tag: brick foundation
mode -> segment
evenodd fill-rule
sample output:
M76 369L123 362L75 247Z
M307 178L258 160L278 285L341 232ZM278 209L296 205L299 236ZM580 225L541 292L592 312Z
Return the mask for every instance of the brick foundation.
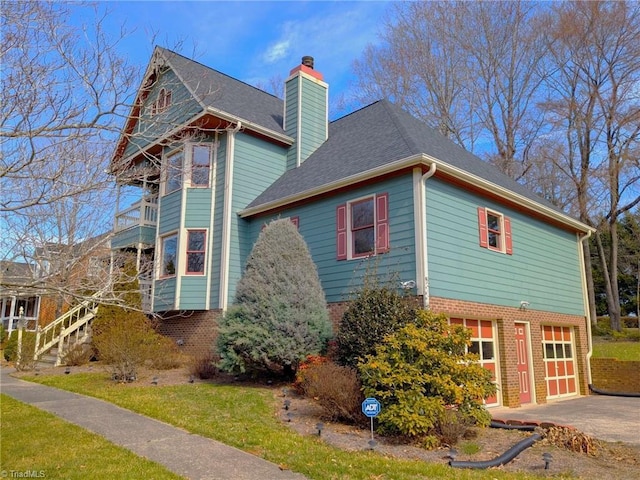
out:
M529 332L532 363L530 373L534 379L533 387L535 395L531 400L539 404L547 403L547 388L545 378L545 367L543 359L542 332L541 325L546 325L572 327L576 351L574 355L577 373L578 393L585 395L589 394L586 370L587 336L585 317L533 310L507 307L434 297L430 298L430 309L436 313L444 313L446 316L495 321L497 328L497 343L499 359L502 405L511 408L520 407L519 380L517 368L517 355L515 337L515 322L529 324ZM330 314L335 330L337 332L342 315L348 306L348 302L329 304Z
M163 317L159 319L157 328L158 332L172 339L179 345L180 351L197 357L211 353L215 341L217 336L217 320L223 313L219 310L211 310L209 311L201 311L166 313Z
M600 390L611 392L640 393L640 361L622 361L611 358L592 358L591 363L592 381L594 387Z
M430 300L430 308L437 313L444 313L449 316L491 320L496 321L497 327L502 403L506 407L520 407L519 382L517 367L517 356L514 332L516 322L529 323L531 355L533 362L531 370L534 380L535 402L539 404L547 403L547 391L543 358L541 325L573 327L573 336L576 350L574 356L577 373L578 393L585 395L589 394L588 387L588 377L586 373L587 335L585 317L533 310L523 310L514 308L433 297Z

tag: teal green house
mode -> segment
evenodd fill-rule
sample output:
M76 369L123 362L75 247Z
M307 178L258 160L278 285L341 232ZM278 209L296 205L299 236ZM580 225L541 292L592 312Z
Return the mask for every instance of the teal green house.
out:
M115 255L121 251L135 253L145 309L159 318L159 329L193 354L210 349L216 334L216 320L230 305L245 262L263 226L274 218L288 218L297 225L312 254L336 325L347 301L369 267L398 279L398 286L418 298L424 307L447 315L451 323L463 324L473 331L470 350L478 354L482 365L493 372L499 392L486 405L518 406L588 393L591 335L582 245L592 230L445 138L389 101L381 100L329 123L328 116L328 85L308 56L288 73L283 100L166 49L156 47L110 165L120 192L111 244Z

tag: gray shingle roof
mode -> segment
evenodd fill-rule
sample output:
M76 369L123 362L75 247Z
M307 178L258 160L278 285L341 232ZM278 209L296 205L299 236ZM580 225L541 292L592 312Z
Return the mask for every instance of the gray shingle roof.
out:
M284 101L255 87L166 49L156 47L201 103L207 107L212 107L264 127L280 134L284 134L283 126L283 115Z
M461 169L548 207L556 208L492 166L460 147L397 106L386 100L381 100L330 123L328 140L317 149L300 167L288 171L251 203L248 208L256 207L338 181L344 178L371 170L389 163L416 155L427 154L442 162Z

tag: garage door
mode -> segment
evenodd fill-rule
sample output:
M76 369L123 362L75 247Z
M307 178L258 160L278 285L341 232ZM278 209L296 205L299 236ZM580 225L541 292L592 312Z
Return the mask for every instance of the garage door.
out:
M471 346L467 347L469 352L478 355L482 366L491 372L493 376L492 380L497 384L499 391L500 387L497 365L497 351L496 347L494 325L492 321L471 319L451 318L449 323L459 325L463 325L471 330ZM484 403L488 406L495 406L499 404L498 395L486 398Z
M577 385L573 339L573 333L571 327L551 326L543 326L543 350L546 376L547 394L547 399L558 398L577 394Z

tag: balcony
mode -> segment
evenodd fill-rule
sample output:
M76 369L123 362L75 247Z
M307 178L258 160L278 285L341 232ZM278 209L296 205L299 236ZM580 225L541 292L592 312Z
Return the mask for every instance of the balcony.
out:
M155 243L156 228L157 224L158 198L157 194L152 196L146 196L141 199L124 210L117 211L115 215L114 235L111 242L111 249L145 248L152 247Z
M157 223L157 218L158 196L154 195L145 197L132 205L125 210L116 213L115 225L114 230L116 233L134 227L155 227Z

